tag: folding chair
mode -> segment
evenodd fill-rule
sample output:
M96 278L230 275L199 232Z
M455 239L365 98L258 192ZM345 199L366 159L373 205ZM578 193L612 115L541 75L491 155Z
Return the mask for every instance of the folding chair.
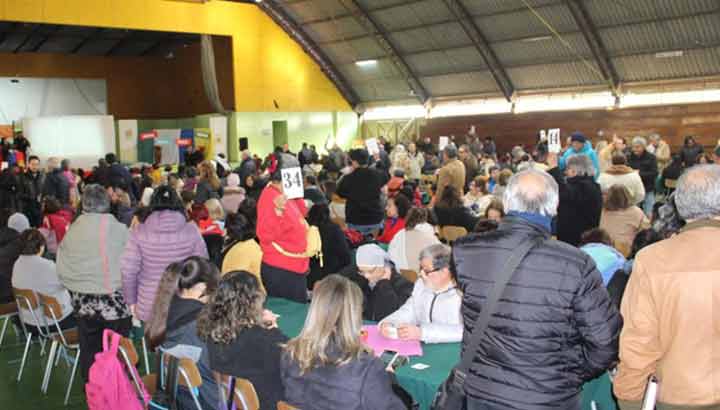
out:
M233 397L233 401L237 410L260 410L260 405L258 395L253 385L249 380L241 378L236 378L231 376L219 374L216 373L216 380L221 387L222 396L225 400L229 395L228 390L230 383L231 377L235 379L235 387Z
M0 304L0 320L4 319L2 327L0 331L0 346L1 346L5 336L9 320L13 317L19 315L18 307L16 302L10 302L12 303Z
M300 410L286 402L282 401L279 401L277 405L277 410Z
M131 369L137 369L137 365L139 361L138 353L131 339L123 337L120 341L118 352L120 359L125 365L127 369L134 386L135 386L138 397L142 399L143 392L140 383L138 371L131 371ZM155 374L149 374L141 377L143 384L151 397L155 392L157 378Z
M38 299L35 293L31 290L25 289L13 288L13 293L15 297L16 303L18 309L24 309L29 311L35 322L38 331L37 338L41 345L41 356L44 355L45 342L49 337L47 330L47 323L44 317L40 320L35 312L39 305ZM33 336L28 330L23 320L20 320L21 327L26 338L25 346L17 378L17 382L21 381L22 376L32 341Z
M61 329L58 319L63 314L58 300L54 297L41 294L37 294L41 305L43 307L44 315L52 320L51 326L55 328L48 335L52 341L48 358L42 386L42 393L47 394L53 366L55 362L55 356L58 352L58 347L61 346L65 351L72 350L76 351L73 361L72 368L64 400L64 405L67 405L72 386L77 370L80 355L79 336L77 329L73 329L65 330Z
M405 269L401 269L400 272L403 277L414 284L417 281L418 275L416 271Z
M441 240L445 240L449 244L450 244L459 238L464 236L468 234L466 228L459 226L442 226L439 230L439 235Z
M198 390L202 383L202 378L195 362L190 359L184 358L179 358L180 362L178 368L179 376L179 385L186 387L189 391L198 410L203 410L198 398L199 394Z

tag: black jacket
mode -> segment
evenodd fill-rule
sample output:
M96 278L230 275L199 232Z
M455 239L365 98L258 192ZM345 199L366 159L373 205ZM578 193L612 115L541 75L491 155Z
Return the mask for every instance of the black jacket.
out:
M702 145L698 144L693 145L695 146L683 146L683 147L680 153L681 159L685 167L690 167L694 165L698 162L698 158L700 154L702 154L704 150Z
M14 298L12 291L12 273L14 264L21 252L22 244L19 238L19 234L13 229L5 227L0 227L0 304L13 302Z
M209 361L208 350L205 342L198 337L197 326L197 317L204 305L198 301L190 299L184 299L174 295L170 305L166 325L166 339L162 346L167 349L180 344L199 347L203 350L200 359L197 363L198 368L203 380L202 386L200 388L200 401L204 409L210 409L215 408L218 402L218 388L211 370Z
M349 224L362 225L372 225L379 224L383 221L384 213L380 197L381 190L387 181L381 173L374 169L366 167L359 167L349 174L342 177L339 182L336 193L341 197L347 199L346 208L346 221Z
M405 404L393 393L391 374L385 371L385 366L379 358L367 354L341 366L328 366L317 368L301 375L298 367L285 355L281 361L281 376L285 391L286 400L294 406L304 410L406 410Z
M475 225L477 224L478 218L473 216L469 208L465 207L448 208L436 206L432 210L432 214L434 225L441 226L457 226L464 227L469 232L473 232Z
M498 230L464 237L455 242L453 248L454 269L464 293L462 308L466 339L472 332L477 318L492 288L494 275L501 270L512 252L528 239L545 238L544 242L532 250L516 270L495 309L484 338L474 356L473 364L465 386L469 395L505 409L522 410L579 409L582 385L611 367L618 359L618 343L622 320L611 300L591 257L576 248L550 238L550 232L519 217L506 217Z
M35 175L27 171L19 175L19 197L23 203L34 202L38 203L38 205L45 179L45 175L42 171L38 171Z
M42 196L45 197L52 196L61 202L61 204L65 205L69 204L69 184L61 169L56 169L48 174L45 179L42 190Z
M18 208L18 177L13 173L11 167L5 170L0 172L0 207L15 210Z
M638 171L643 183L646 192L654 192L655 188L655 181L658 175L657 160L654 154L644 151L643 155L637 156L632 152L628 158L628 165L632 168Z
M565 179L559 168L554 168L548 171L556 180L559 186L559 203L556 224L557 238L576 247L580 242L582 233L599 225L603 201L600 186L589 176L579 176Z
M318 226L321 238L323 258L323 265L321 268L319 258L310 258L310 272L307 278L308 289L313 289L315 282L321 280L327 276L338 272L352 263L352 255L344 234L341 228L334 223L331 222Z
M412 294L414 284L407 280L400 274L394 271L391 275L390 279L378 281L374 287L370 288L368 280L359 274L357 266L353 264L340 271L339 273L357 284L363 292L363 319L371 321L380 321L400 308Z
M252 383L258 395L261 410L275 410L278 401L284 400L284 393L280 375L280 363L282 352L281 344L287 343L288 339L279 329L267 329L256 326L242 331L234 341L227 345L210 342L208 344L211 368L219 373L246 379Z

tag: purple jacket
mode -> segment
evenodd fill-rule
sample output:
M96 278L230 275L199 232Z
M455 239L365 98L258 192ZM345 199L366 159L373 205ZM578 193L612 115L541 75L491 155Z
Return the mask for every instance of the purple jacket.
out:
M137 226L131 233L121 259L121 267L123 290L126 301L128 305L136 304L136 314L142 321L148 321L152 315L152 310L159 283L165 270L171 263L180 261L190 256L208 257L207 248L196 225L187 221L184 215L175 211L158 211L152 213L145 222Z

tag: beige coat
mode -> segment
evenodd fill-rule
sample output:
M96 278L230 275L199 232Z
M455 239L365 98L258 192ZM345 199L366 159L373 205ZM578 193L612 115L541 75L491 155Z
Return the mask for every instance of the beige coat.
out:
M677 408L687 406L717 409L720 402L720 251L720 227L702 227L686 231L642 250L638 255L622 302L621 311L624 321L620 342L620 364L613 385L622 409L638 408L649 376L655 374L660 381L659 400L663 408Z
M658 171L661 173L664 168L668 165L671 159L671 150L668 144L664 141L660 140L659 145L655 148L654 155L656 156L658 167Z
M442 197L442 193L446 186L451 185L455 187L460 195L461 197L464 193L465 177L465 165L459 159L450 159L439 171L436 195L436 201Z
M604 229L607 231L614 242L616 247L621 250L630 249L635 237L639 231L650 227L650 221L641 209L636 206L632 206L624 210L614 211L603 210L601 215L600 228Z
M598 181L603 192L607 192L613 185L621 185L627 188L631 195L631 204L640 204L644 199L646 194L643 182L637 170L635 170L625 165L613 165L600 174Z

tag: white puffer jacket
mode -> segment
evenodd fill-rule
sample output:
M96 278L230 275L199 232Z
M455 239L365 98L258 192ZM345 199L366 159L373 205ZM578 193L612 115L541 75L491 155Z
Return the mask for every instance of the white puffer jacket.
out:
M600 175L598 181L601 187L602 192L606 192L614 185L623 185L628 189L631 195L631 204L639 204L644 200L646 192L642 181L638 171L631 168L625 165L613 165Z

